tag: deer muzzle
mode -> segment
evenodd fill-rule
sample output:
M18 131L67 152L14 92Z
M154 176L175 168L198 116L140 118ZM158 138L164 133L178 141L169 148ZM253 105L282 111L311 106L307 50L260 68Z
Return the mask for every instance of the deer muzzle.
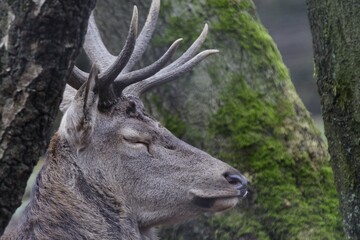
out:
M245 197L247 194L248 193L247 188L248 181L243 175L239 174L231 174L225 173L224 176L227 181L236 189L239 191L239 197Z

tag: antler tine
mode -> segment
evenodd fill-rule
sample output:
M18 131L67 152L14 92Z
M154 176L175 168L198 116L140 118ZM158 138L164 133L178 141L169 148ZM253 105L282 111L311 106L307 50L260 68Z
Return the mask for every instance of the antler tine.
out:
M163 68L169 61L174 54L182 39L178 39L172 44L162 57L152 64L144 68L139 70L133 71L129 73L119 75L114 83L115 92L117 93L121 93L123 89L130 85L143 80L150 77L155 74Z
M195 41L188 49L185 53L184 53L176 60L160 71L161 73L169 71L178 67L196 55L196 53L200 48L204 42L206 38L208 31L208 26L206 23L201 33L197 39Z
M85 43L84 47L86 52L89 57L96 65L99 64L104 72L100 75L99 79L98 84L100 88L107 87L113 82L125 66L127 63L133 52L136 40L138 19L138 13L137 8L138 7L134 6L133 14L127 39L125 45L120 53L116 58L108 52L102 41L94 19L94 17L92 13L89 20L86 45ZM75 66L74 67L71 76L68 81L69 85L77 89L88 79L89 74L85 73ZM97 57L96 54L100 54Z
M140 96L144 92L154 87L163 83L171 81L177 78L184 73L189 71L196 65L205 58L210 55L218 52L218 50L206 50L194 56L205 40L208 30L207 24L205 24L204 28L199 36L186 52L182 54L182 56L166 67L161 70L151 77L141 82L132 85L124 89L124 94Z
M206 50L201 52L191 59L179 67L172 69L168 72L159 72L153 76L145 80L132 85L124 89L124 94L127 95L139 96L146 91L154 87L170 81L174 80L183 74L189 71L200 62L208 56L219 52L218 50L212 49L210 50Z
M106 86L110 86L110 85L116 78L127 64L133 52L135 45L137 35L138 15L137 7L135 5L127 39L124 46L119 55L111 65L112 66L108 67L104 73L100 74L99 81L100 86L97 87Z
M148 45L155 29L160 9L160 0L153 0L151 4L149 12L145 23L136 41L136 43L134 51L126 66L125 67L122 72L125 73L130 72L135 64L140 60Z
M85 39L84 45L83 47L87 55L91 61L91 62L96 63L99 68L100 72L102 72L106 70L111 63L113 63L116 57L109 53L102 40L98 29L94 18L93 12L90 16L88 26L87 33Z

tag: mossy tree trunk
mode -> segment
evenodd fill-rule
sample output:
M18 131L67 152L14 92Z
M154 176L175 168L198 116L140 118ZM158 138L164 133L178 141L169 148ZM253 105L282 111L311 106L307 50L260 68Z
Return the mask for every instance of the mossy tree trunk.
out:
M360 2L347 0L326 0L320 1L308 0L308 10L313 39L313 43L315 55L315 63L316 77L320 95L326 135L328 139L331 162L335 177L336 186L339 194L341 211L343 216L345 233L348 239L360 239L360 141L360 66Z
M94 0L75 1L71 0L58 1L2 0L0 4L0 38L1 42L0 49L0 131L0 236L16 208L20 205L27 181L34 165L37 161L40 154L44 152L49 132L57 112L67 77L81 46L86 30L88 17L95 4Z
M290 79L288 72L274 43L257 18L254 5L251 0L205 0L201 1L185 0L174 1L163 0L159 28L145 59L144 64L154 59L175 39L184 37L182 50L189 46L199 33L205 22L209 22L210 32L205 44L207 48L220 48L220 54L205 61L184 79L155 90L145 98L149 111L159 119L178 136L228 162L242 171L251 181L251 195L238 208L225 214L199 220L173 228L164 229L160 235L164 239L343 239L338 209L338 203L327 151L327 146L296 93ZM121 45L117 39L128 31L123 16L129 16L133 3L138 5L141 17L147 14L148 4L143 1L108 1L100 1L97 7L97 18L106 40L113 50L118 51Z

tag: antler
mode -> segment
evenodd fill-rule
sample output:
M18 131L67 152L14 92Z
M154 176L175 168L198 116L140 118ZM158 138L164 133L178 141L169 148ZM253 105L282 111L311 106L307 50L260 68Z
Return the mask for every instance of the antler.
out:
M206 23L201 34L186 52L182 54L182 56L166 67L161 70L151 77L145 80L131 86L125 89L124 94L127 95L133 95L138 96L150 89L154 87L162 84L176 79L183 74L190 71L191 69L208 56L215 53L220 52L214 49L208 50L203 51L196 55L196 53L199 49L205 40L207 35L208 30L208 26ZM119 80L121 82L121 76L120 79L114 83L117 85Z
M198 38L183 55L169 65L165 67L175 52L182 39L176 40L169 48L162 57L152 64L139 70L131 71L135 64L140 60L148 45L155 29L160 7L160 0L153 0L149 12L146 22L139 36L136 39L138 14L135 6L129 32L125 45L120 54L116 57L109 53L102 41L92 13L89 22L88 30L84 45L84 49L90 60L98 66L100 71L99 79L96 87L99 92L101 102L105 104L112 104L121 94L128 95L138 96L153 87L173 80L190 70L201 61L208 56L219 51L217 50L205 50L196 55L197 52L205 40L208 30L207 24ZM75 67L68 82L71 86L77 89L88 79L88 74Z

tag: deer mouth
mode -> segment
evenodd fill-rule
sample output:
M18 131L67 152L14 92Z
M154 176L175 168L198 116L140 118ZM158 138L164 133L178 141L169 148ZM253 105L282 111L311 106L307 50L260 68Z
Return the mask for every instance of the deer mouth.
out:
M245 197L248 194L246 189L227 191L209 191L203 190L193 189L189 191L191 202L199 207L212 211L217 212L225 210L234 207L238 203L240 199Z

